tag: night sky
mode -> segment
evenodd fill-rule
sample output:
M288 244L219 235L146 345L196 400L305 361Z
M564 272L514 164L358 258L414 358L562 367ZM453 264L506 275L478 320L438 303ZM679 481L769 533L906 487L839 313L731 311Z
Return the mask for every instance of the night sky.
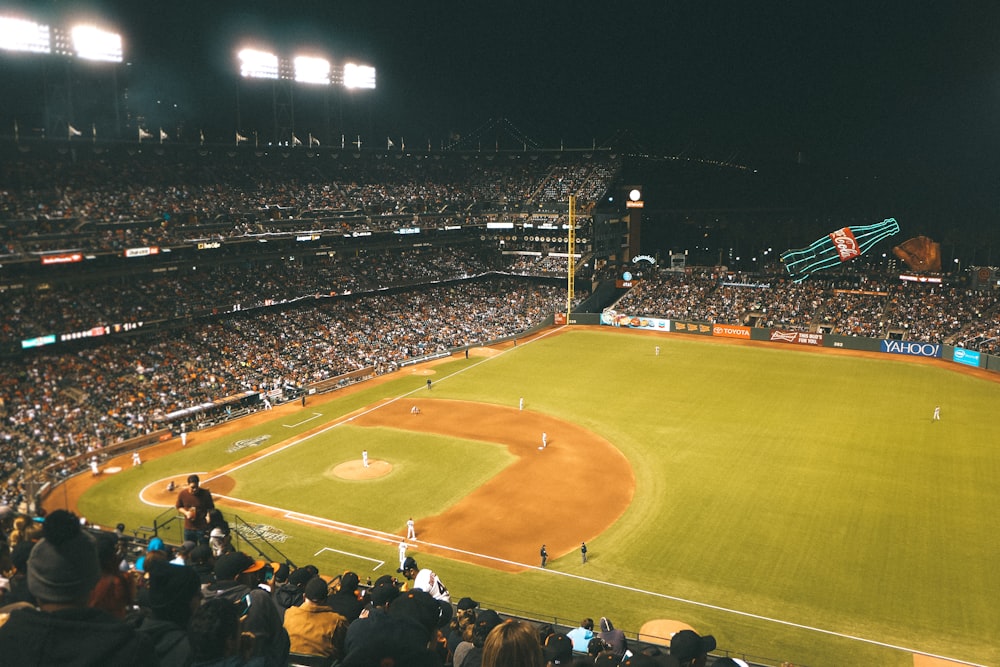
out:
M310 49L335 61L349 57L378 68L378 90L349 93L294 89L298 134L363 135L369 146L390 136L414 145L437 147L450 136L470 136L492 118L504 118L542 147L599 145L623 130L650 153L704 157L752 163L757 160L801 161L849 172L878 170L917 175L954 193L966 192L993 208L1000 206L995 183L1000 115L1000 2L955 0L905 1L734 1L595 2L591 0L478 3L447 2L200 0L153 3L137 0L21 1L35 12L72 15L92 7L125 36L130 113L142 115L154 125L197 127L228 136L236 126L238 93L242 127L270 124L271 93L238 80L235 53L239 46L257 44L283 54Z

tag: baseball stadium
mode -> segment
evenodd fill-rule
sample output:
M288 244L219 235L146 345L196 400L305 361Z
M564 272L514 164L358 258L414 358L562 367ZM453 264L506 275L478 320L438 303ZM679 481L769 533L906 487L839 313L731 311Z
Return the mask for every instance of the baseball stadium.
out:
M422 590L448 608L409 654L361 619L344 621L346 637L325 655L299 649L287 614L272 635L251 632L251 603L235 617L255 640L240 655L254 665L460 665L446 620L468 617L465 603L531 627L549 664L939 667L1000 664L996 515L1000 515L1000 453L993 416L1000 399L1000 282L980 243L934 240L906 216L855 190L850 214L806 196L828 185L828 174L773 170L768 178L739 163L644 153L622 136L584 148L543 148L505 119L438 146L364 145L300 122L284 143L262 143L244 126L223 138L136 123L113 137L94 121L91 137L45 111L62 134L32 135L16 122L0 133L0 565L0 656L31 656L32 664L64 664L55 630L39 645L36 618L59 617L67 635L114 627L155 664L212 664L195 622L212 604L195 605L175 629L187 652L170 657L145 633L164 608L160 559L202 577L197 599L221 599L233 579L273 599L299 569L323 580L323 591L376 607L377 581L392 581L385 618L406 616L402 601ZM620 642L557 657L548 650L593 617ZM105 598L84 552L129 591L125 598ZM187 513L191 482L214 505ZM432 575L440 595L422 588L411 569ZM120 651L83 664L131 664ZM683 655L674 637L696 638L699 651ZM280 635L290 642L274 654L261 647ZM222 575L237 553L248 565ZM357 623L367 628L366 644L350 632ZM87 640L71 650L91 655Z

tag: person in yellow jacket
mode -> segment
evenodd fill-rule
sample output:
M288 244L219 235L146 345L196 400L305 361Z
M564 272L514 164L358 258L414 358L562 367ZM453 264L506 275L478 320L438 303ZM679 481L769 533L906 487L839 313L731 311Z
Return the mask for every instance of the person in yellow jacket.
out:
M293 606L285 611L284 626L289 636L291 653L328 657L338 660L343 659L348 623L347 619L327 606L328 584L322 577L317 576L306 583L303 603L297 607Z

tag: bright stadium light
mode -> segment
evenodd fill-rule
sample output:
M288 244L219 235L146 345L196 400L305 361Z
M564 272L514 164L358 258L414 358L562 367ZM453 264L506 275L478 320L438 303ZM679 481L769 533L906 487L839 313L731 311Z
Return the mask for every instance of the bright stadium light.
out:
M344 64L343 75L343 85L347 88L360 88L373 89L376 87L375 82L375 68L370 66L358 65L351 63Z
M272 53L247 48L239 51L238 55L241 65L240 73L243 77L252 78L279 79L279 67L278 56Z
M49 26L32 21L8 17L0 17L0 49L5 50L47 54L51 52L51 32Z
M313 84L330 85L331 66L329 61L323 58L303 56L296 56L293 61L294 67L294 77L296 82Z
M104 30L93 25L77 25L71 28L70 33L73 55L82 59L107 62L122 62L123 58L122 40L120 34Z

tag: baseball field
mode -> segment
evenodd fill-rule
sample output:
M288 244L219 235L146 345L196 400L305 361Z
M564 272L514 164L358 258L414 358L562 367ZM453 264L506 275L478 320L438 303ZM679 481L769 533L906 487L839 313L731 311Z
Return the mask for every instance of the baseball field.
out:
M58 490L47 505L72 504L94 524L144 526L173 502L166 483L197 471L225 513L265 527L283 552L298 564L313 563L329 575L349 568L373 579L398 567L397 546L412 515L418 532L407 553L436 571L455 597L472 596L485 607L574 624L581 618L606 616L630 634L686 625L716 636L720 648L762 663L822 666L877 665L1000 664L995 633L1000 624L997 518L1000 514L1000 453L995 420L1000 384L939 362L748 343L725 343L703 338L583 327L553 329L530 341L406 368L393 375L191 435L185 449L175 440L143 453L143 466L133 468L126 457L109 463L101 477L73 480L86 488L77 500ZM550 555L547 569L539 568L538 551L544 542ZM587 542L589 562L581 563L580 542ZM930 419L940 404L941 421Z

